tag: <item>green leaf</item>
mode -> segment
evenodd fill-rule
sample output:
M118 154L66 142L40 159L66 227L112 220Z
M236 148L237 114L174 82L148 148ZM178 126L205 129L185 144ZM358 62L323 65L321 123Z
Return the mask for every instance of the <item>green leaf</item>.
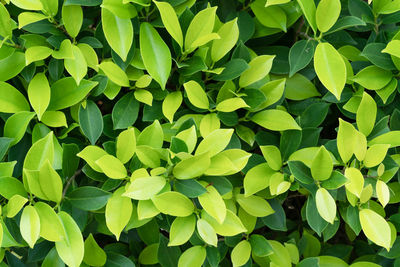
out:
M333 224L336 216L336 205L335 201L329 192L324 188L319 188L316 193L316 201L317 209L322 218L328 222L332 224Z
M267 201L259 196L253 195L246 197L242 194L238 194L237 196L236 194L236 200L243 209L249 214L256 217L264 217L272 214L275 212Z
M23 12L18 15L18 28L20 29L27 25L28 25L48 18L44 15L40 13L32 12ZM7 25L7 23L5 20L4 25ZM1 32L0 35L2 35ZM11 24L10 27L11 29ZM7 33L2 33L5 34ZM1 10L0 12L1 14Z
M316 15L316 23L318 28L322 33L326 32L330 29L331 29L339 17L341 9L341 5L340 0L321 0L318 5L317 7L315 17Z
M116 151L117 158L124 164L128 162L133 156L135 154L136 146L136 140L134 127L129 129L121 132L117 138Z
M320 94L313 83L304 76L298 73L296 73L291 77L287 79L286 78L285 92L285 96L287 99L294 100L302 100L310 98L316 96L320 96Z
M167 31L178 44L182 49L183 47L183 36L180 24L176 13L172 6L167 2L163 2L153 1L157 7L160 13L162 21Z
M390 193L389 188L386 183L381 180L378 180L376 184L376 191L377 197L382 206L384 207L389 203L390 197Z
M179 246L185 244L190 238L193 234L195 229L196 223L196 219L195 215L191 215L186 217L179 217L175 218L171 225L170 232L170 240L168 244L168 246Z
M111 81L120 86L127 87L129 87L129 80L125 72L113 62L109 61L110 62L102 62L99 66L99 67L106 75Z
M400 131L391 131L386 133L385 133L376 137L371 140L368 144L370 146L377 144L390 144L390 147L393 147L400 146L400 138L399 140L400 135Z
M121 18L115 15L110 11L108 9L102 8L102 12L101 15L103 31L106 39L111 48L120 56L123 61L126 61L128 54L133 42L133 27L130 19L125 18Z
M176 112L179 108L183 100L181 92L176 91L174 92L168 93L168 94L164 100L162 106L162 111L164 115L168 120L171 124L173 121L173 119Z
M212 33L214 26L215 19L216 15L216 11L217 7L210 7L205 9L204 9L197 13L194 17L190 23L186 32L185 40L184 45L186 53L189 53L197 48L196 43L200 39Z
M20 111L28 111L30 110L29 105L22 93L17 90L16 88L9 84L4 82L0 81L0 112L9 113L16 113Z
M24 111L21 111L14 114L8 118L5 124L4 129L4 137L14 138L13 139L10 143L10 147L18 143L23 137L31 120L32 120L36 113Z
M29 84L28 89L28 94L29 100L33 108L38 116L39 121L46 110L50 102L50 87L47 79L44 73L39 73L34 76L34 77Z
M364 233L367 237L369 239L376 244L385 248L389 252L391 245L391 231L389 225L384 218L374 211L370 209L362 209L359 213L359 217L362 229Z
M258 165L257 165L249 170L246 174L243 181L244 189L245 193L245 197L247 197L260 191L268 187L271 176L276 172L272 169L271 169L267 163L262 163Z
M74 79L77 85L79 85L81 81L85 76L87 73L87 65L86 60L80 49L76 46L72 44L72 50L74 58L72 59L66 58L64 61L65 68L68 72Z
M138 116L139 109L140 103L135 99L133 91L129 93L124 95L115 105L112 111L112 115L113 127L115 130L120 129L125 129L134 124Z
M188 98L191 104L198 108L203 109L208 109L209 107L209 101L206 93L202 87L201 86L201 85L194 81L190 81L183 84Z
M152 201L158 210L163 213L168 215L180 217L186 217L192 214L194 210L194 205L187 197L180 193L172 191L168 192L165 192L156 196L152 198Z
M270 146L260 146L261 151L268 164L268 166L272 169L276 171L278 171L281 169L282 165L282 159L280 151L276 146L268 145Z
M62 10L62 18L64 26L68 33L72 38L75 38L79 33L82 26L83 18L83 12L81 6L77 5L63 5Z
M0 60L0 81L6 81L14 77L20 73L23 69L25 66L25 57L24 53L20 52L15 52L10 55ZM0 82L0 87L4 89L4 84ZM3 97L3 91L1 95L0 93L0 99L4 98Z
M86 146L82 151L77 154L77 156L85 160L92 169L98 172L102 172L102 170L95 162L102 157L107 154L104 150L96 146Z
M171 58L171 54L168 47L164 42L158 33L151 24L147 23L141 23L140 28L140 50L144 65L146 69L153 79L158 82L162 89L166 89L165 88L171 70L171 66L172 62Z
M350 160L354 152L354 150L357 140L357 133L354 127L349 123L340 119L339 120L339 128L337 136L337 146L339 154L343 162L346 163Z
M105 8L110 11L115 15L121 18L129 19L133 18L137 16L137 11L134 5L128 4L130 3L125 3L125 1L105 0L104 0L100 6L103 8Z
M69 193L66 197L71 204L77 208L88 211L98 210L104 207L111 196L111 193L105 191L99 188L91 186L81 186Z
M197 230L200 236L204 241L206 243L209 245L216 247L217 247L217 242L218 242L216 233L214 229L206 220L202 219L198 219L197 222Z
M42 123L50 127L68 127L65 114L63 112L59 111L46 111L42 116Z
M356 196L360 198L362 190L363 190L364 186L364 178L362 174L358 169L351 167L350 168L346 168L345 173L345 177L348 178L350 182L345 185L347 190Z
M55 212L52 207L47 204L43 202L36 202L34 207L40 219L40 237L52 242L56 242L60 241L64 238L65 234L65 229L64 231L63 225L60 219Z
M162 148L164 136L163 130L158 120L155 120L152 124L145 128L140 134L137 139L137 144L138 146L142 145L146 145L156 149Z
M40 0L43 6L43 10L52 17L53 17L57 14L58 10L58 1L56 0Z
M231 139L233 133L233 129L216 129L208 135L201 141L196 150L195 155L197 156L201 154L208 153L208 156L211 157L217 154L225 149L229 143Z
M215 188L215 187L210 184L205 183L205 187L207 191L207 192L197 197L201 205L206 212L211 216L220 224L224 222L226 215L226 206L221 196Z
M84 243L81 231L76 223L72 217L68 213L61 211L58 215L62 222L66 235L64 239L54 243L58 254L63 261L65 263L69 266L74 267L79 267L83 259L84 253Z
M297 123L290 114L284 111L276 109L269 109L271 110L266 110L256 113L251 119L252 121L265 128L269 130L275 131L296 130L301 130L300 126Z
M20 227L21 235L31 248L33 248L40 235L40 228L41 228L39 216L34 207L30 206L26 206L23 211L21 217L20 223Z
M247 230L244 226L239 217L230 210L228 208L226 211L226 216L224 222L220 225L214 218L209 215L204 211L203 211L202 215L205 220L212 226L217 234L224 236L234 236L240 233L248 232L247 231Z
M240 87L246 87L262 79L267 75L268 75L272 67L272 64L274 60L275 56L273 55L261 55L263 56L258 56L253 59L248 63L249 66L250 67L246 70L240 75L239 84Z
M290 48L289 55L289 60L290 70L289 77L291 77L297 72L306 67L311 61L314 55L315 47L315 42L308 40L301 40L297 42Z
M316 13L316 8L314 0L297 0L297 2L299 5L307 21L311 27L314 33L317 33Z
M32 46L34 47L30 47L26 50L25 55L26 65L28 65L33 62L38 61L45 59L51 55L53 50L47 47L43 46Z
M387 53L391 55L396 57L400 57L400 51L399 53L400 44L400 40L392 40L387 44L386 48L381 51L383 53Z
M94 145L101 135L103 130L103 120L101 112L97 106L94 102L90 100L86 102L86 107L80 106L79 111L79 123L84 135L88 138L92 145Z
M107 256L103 249L98 245L92 234L89 234L84 243L84 255L83 262L91 266L102 266L105 264Z
M105 155L95 161L95 164L100 167L101 171L109 177L113 179L123 179L127 177L127 172L125 167L121 161L117 158L111 155Z
M154 244L149 245L142 250L139 255L139 259L138 259L140 263L146 265L150 265L159 263L158 260L158 251L159 245L158 243L154 243Z
M380 164L384 159L390 146L389 144L376 144L369 147L365 155L363 162L365 166L365 167L370 168L374 167Z
M243 99L239 97L234 97L236 98L230 98L222 101L216 106L216 110L222 112L232 112L238 109L243 108L249 107Z
M257 234L252 234L249 240L251 245L252 253L258 257L265 257L271 255L273 252L272 248L268 241L264 236Z
M235 45L238 39L239 35L239 28L237 23L237 19L234 19L222 25L219 29L217 33L220 37L220 39L214 40L211 47L211 57L214 62L216 62L223 58Z
M5 6L1 3L0 6L0 36L4 37L2 38L10 37L12 34L12 24L11 20L10 15Z
M73 46L70 40L68 39L66 39L61 42L61 43L58 51L53 51L52 56L57 59L73 59L75 58L73 50Z
M312 177L316 180L321 181L329 179L331 175L333 168L333 163L329 153L324 146L321 146L314 158L311 165L311 171Z
M246 240L243 240L237 244L233 249L231 253L231 259L233 266L241 266L246 264L250 257L252 248L250 242Z
M283 9L282 9L278 6L269 6L265 7L265 1L261 0L255 0L250 6L256 17L261 24L267 27L272 28L277 28L282 30L285 32L287 31L287 27L286 25L287 21L287 17L286 14Z
M195 246L191 247L184 252L180 257L178 263L178 267L201 267L203 264L206 258L206 251L205 247L201 246L197 245L199 246Z
M138 200L148 200L155 196L158 193L163 189L166 183L166 181L164 177L156 176L151 176L153 177L148 177L138 178L134 179L127 189L123 196Z
M377 111L377 107L375 102L371 96L368 93L364 92L363 95L361 102L357 110L356 118L358 129L366 136L368 136L372 131L374 127Z
M19 195L26 198L27 194L25 189L22 183L17 179L16 178L3 176L4 177L0 177L0 195L7 199L9 199L15 195Z
M31 170L40 170L44 163L48 161L52 164L54 160L54 149L53 136L53 132L50 132L44 137L35 142L31 147L27 153L23 165L24 169Z
M13 195L9 200L6 206L6 214L5 214L8 218L12 218L16 216L28 201L28 199L19 195Z
M391 80L393 76L392 75L391 71L385 70L373 65L364 68L358 72L355 76L352 77L351 80L370 90L377 90L381 89L387 85Z
M60 203L62 196L62 191L63 187L61 178L58 174L52 167L48 159L42 166L40 169L39 174L39 180L40 186L43 192L47 199L53 201L57 203Z
M342 57L338 52L331 44L327 43L319 43L316 48L314 56L314 65L316 73L319 79L324 86L339 100L342 92L345 85L347 76L345 63Z
M115 191L114 193L107 203L105 211L106 224L109 230L115 235L117 240L119 240L120 235L122 231L128 223L132 213L132 203L129 198L122 195L124 192L124 188L122 187Z

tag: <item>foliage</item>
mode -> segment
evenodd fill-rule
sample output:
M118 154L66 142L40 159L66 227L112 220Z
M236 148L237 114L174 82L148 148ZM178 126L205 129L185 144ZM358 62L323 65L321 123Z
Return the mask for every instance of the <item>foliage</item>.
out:
M161 1L137 0L0 0L0 127L3 134L0 138L0 245L0 266L133 266L137 265L184 266L400 266L400 208L400 176L398 172L400 163L400 102L398 82L400 66L400 0L211 0L175 0Z

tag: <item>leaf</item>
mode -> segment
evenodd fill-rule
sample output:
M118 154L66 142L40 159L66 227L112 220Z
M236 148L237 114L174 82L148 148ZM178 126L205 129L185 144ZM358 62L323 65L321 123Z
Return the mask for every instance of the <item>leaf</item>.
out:
M375 102L371 96L365 92L364 91L363 96L361 102L357 110L357 115L356 117L357 125L360 131L366 136L368 136L372 131L375 124L376 115L377 111L377 107Z
M224 222L226 215L226 206L221 196L215 188L215 187L210 184L206 184L205 189L206 187L207 192L197 197L201 205L206 212L211 216L220 224Z
M41 225L40 226L40 221L39 216L34 207L30 206L26 206L23 211L21 217L20 223L20 227L21 235L31 248L33 248L35 244L39 237Z
M10 37L12 34L12 25L10 15L6 8L3 4L0 4L0 36L4 37L2 38Z
M30 47L26 50L25 55L26 65L28 65L33 62L38 61L45 59L51 55L53 50L47 47L43 46L32 46L34 47Z
M301 130L300 126L296 122L290 114L284 111L276 109L269 109L271 110L266 110L256 113L251 119L252 121L265 128L269 130L275 131L296 130Z
M62 18L64 26L70 36L73 38L77 37L79 33L82 26L83 20L83 14L82 7L79 5L63 5L62 8Z
M345 85L347 76L345 63L342 57L338 52L331 44L327 43L319 43L316 48L314 56L314 67L317 75L322 84L339 100L342 92Z
M135 154L136 146L136 141L135 132L134 128L131 128L121 132L117 138L116 151L117 158L124 164L128 162L133 156Z
M150 177L142 177L134 179L126 190L126 192L122 195L133 199L140 200L148 200L155 196L158 193L163 189L166 183L166 181L164 177L157 176L154 176Z
M313 178L320 181L327 180L331 175L333 168L333 163L329 153L324 146L321 146L314 158L311 165L311 173Z
M246 70L240 75L239 84L240 87L246 87L262 79L267 75L268 75L272 67L272 64L274 60L275 56L273 55L261 55L263 56L258 56L253 59L248 63L249 66L250 67Z
M74 105L78 103L86 97L89 93L98 83L94 81L82 80L78 86L72 77L68 77L58 80L52 84L51 89L51 94L49 106L48 105L48 110L58 110L66 108Z
M377 90L381 89L387 85L391 80L392 79L392 75L391 71L385 70L373 65L364 68L357 73L356 75L351 78L351 80L370 90Z
M164 100L162 106L162 111L164 115L168 120L171 124L173 121L173 119L176 112L179 108L183 100L181 92L176 91L174 92L168 93L168 94Z
M84 243L84 255L83 262L89 265L94 266L103 266L105 263L107 258L106 254L103 250L97 243L92 234L89 234Z
M233 266L241 266L246 264L246 263L249 259L251 255L251 252L252 248L249 241L245 240L242 240L234 247L231 253L231 259Z
M26 198L27 194L25 189L22 183L17 179L16 178L3 176L4 177L0 177L0 193L4 198L9 199L15 195L19 195Z
M171 225L170 232L170 240L168 244L168 246L179 246L185 244L190 238L193 234L195 229L196 223L196 218L192 213L192 215L185 217L179 217L175 218Z
M39 10L43 9L43 8L42 4L40 0L34 0L30 1L26 0L12 0L12 3L18 7L22 9L33 10Z
M360 171L356 168L350 167L351 168L346 168L345 173L345 177L348 178L350 182L345 185L347 190L356 196L360 198L362 190L363 190L364 186L364 178Z
M272 169L276 171L278 171L281 169L282 165L282 159L280 151L276 146L268 145L270 146L260 146L261 151L268 164L268 166Z
M248 171L245 176L243 182L245 193L245 197L247 197L256 193L268 187L270 179L275 172L274 170L270 168L268 164L264 163L262 163L255 166Z
M105 37L108 43L113 50L120 56L123 61L126 61L129 52L133 42L133 27L130 19L125 18L121 18L115 15L110 11L108 9L102 8L101 12L102 26Z
M339 31L345 29L358 26L365 26L366 24L363 20L355 16L344 16L346 17L339 18L333 26L328 31L324 33L325 36ZM368 46L367 44L366 48Z
M202 240L209 245L216 247L217 247L217 242L218 242L216 233L212 226L205 220L203 219L198 219L197 222L197 230Z
M38 116L39 121L46 110L49 104L50 100L50 87L47 79L44 73L39 73L34 76L34 77L29 84L28 89L28 94L29 100L33 108Z
M99 66L99 67L106 75L111 81L120 86L127 87L129 87L129 80L125 72L113 62L102 62Z
M159 245L158 243L154 243L154 244L149 245L143 249L139 255L139 262L142 264L148 264L146 265L157 264L158 262L158 251Z
M396 57L400 57L400 51L399 53L400 44L400 40L392 40L387 44L386 48L385 48L380 52L385 53L387 53L391 55Z
M23 137L31 120L34 118L35 114L36 113L24 111L21 111L14 114L8 118L5 124L4 129L4 137L8 137L12 139L10 139L10 144L8 145L12 146L18 143Z
M60 241L64 238L65 234L65 230L64 230L62 222L55 212L52 207L47 204L43 202L36 202L34 207L39 217L40 221L40 236L47 240L52 242L56 242Z
M238 39L239 35L239 28L237 23L237 19L233 19L233 20L223 24L219 29L217 33L220 37L220 39L217 39L212 42L211 51L211 57L214 62L216 62L223 58L235 45Z
M272 248L268 241L264 236L256 234L252 234L250 237L249 241L251 245L252 253L258 257L265 257L270 255L273 253Z
M68 72L74 79L75 80L77 85L79 85L81 81L85 76L87 73L87 65L86 60L80 49L77 46L73 45L72 48L74 59L65 58L64 62L65 68Z
M99 188L91 186L81 186L69 193L66 197L71 204L77 208L88 211L98 210L104 207L111 196L111 193L105 191Z
M340 0L321 0L318 5L317 7L315 17L316 15L316 23L319 30L323 33L328 31L335 23L339 17L341 9L341 5Z
M30 110L29 105L22 93L19 92L16 88L9 84L4 82L0 81L0 112L9 113L16 113L20 111L28 111Z
M365 57L371 62L375 65L381 68L389 70L392 70L396 68L392 61L391 57L392 56L383 52L385 45L384 43L369 43L369 44L365 46L361 54L361 55Z
M95 164L100 167L100 168L109 178L116 179L123 179L127 177L127 172L125 167L121 161L117 158L111 155L105 155L95 161Z
M164 42L156 30L148 23L141 23L140 28L140 50L144 65L146 69L153 79L157 81L164 91L171 70L171 66L172 62L171 58L171 54L168 47Z
M63 112L59 111L46 111L42 116L42 123L50 127L68 127L65 114Z
M125 129L134 124L138 116L139 109L140 103L135 99L133 91L129 93L124 95L115 105L112 111L112 115L113 127L115 130L120 129Z
M395 147L400 145L400 138L399 140L400 135L400 131L391 131L386 133L385 133L378 136L372 139L368 144L370 146L377 144L390 144L390 147Z
M322 218L332 224L334 223L334 220L336 216L336 205L335 201L329 192L324 188L319 188L316 193L316 203L318 211Z
M211 34L213 29L216 15L216 11L217 7L211 7L204 9L197 13L192 20L189 25L186 32L185 40L184 44L185 52L189 53L197 48L194 43L205 36Z
M77 154L77 156L85 160L90 167L94 170L98 172L102 172L102 170L95 162L102 157L107 154L104 150L96 146L86 146L82 151Z
M27 25L46 19L48 18L44 15L40 13L32 12L23 12L18 15L18 28L20 29ZM1 34L0 32L0 35L5 35L8 33L6 33ZM4 22L4 25L7 25L7 22ZM5 14L4 17L6 16ZM4 29L3 30L5 33ZM0 12L1 14L1 10Z
M285 32L287 31L287 27L286 25L287 21L287 17L286 14L283 9L282 9L278 6L269 6L265 7L265 4L263 0L255 0L257 1L253 2L250 6L256 17L261 24L267 27L272 28L277 28L282 30Z
M231 139L233 133L233 129L216 129L205 137L200 143L197 148L195 154L196 156L201 154L208 153L208 156L211 157L217 154L225 149L229 143Z
M155 4L160 13L162 21L167 31L178 44L182 49L183 47L183 36L180 24L176 13L172 6L167 2L162 2L154 1Z
M380 164L384 159L390 146L389 144L376 144L369 147L365 155L364 161L363 162L365 166L365 167L370 168L374 167Z
M204 247L197 245L199 246L194 246L187 249L180 257L178 263L178 267L201 267L203 264L206 258L206 250Z
M307 21L311 27L314 33L317 33L316 13L316 8L314 0L297 0L297 2L299 5Z
M106 207L105 212L106 224L109 230L115 235L117 240L119 240L120 235L122 231L128 223L132 213L132 204L131 200L123 195L124 191L124 187L122 187L115 191L111 198L109 198Z
M249 107L243 99L239 97L234 97L236 98L231 98L221 101L216 107L217 110L221 112L232 112L238 109L243 108Z
M242 194L238 194L237 196L236 194L236 200L243 209L249 214L256 217L264 217L274 213L274 211L266 200L258 196L254 195L253 195L246 197Z
M196 107L202 109L208 109L209 107L209 103L207 95L203 88L202 89L201 85L194 81L189 81L184 84L184 87L189 100L191 104L192 104Z
M378 180L376 184L376 191L377 197L382 206L385 207L389 202L390 197L390 193L389 188L386 183L381 180Z
M58 254L63 261L65 263L69 266L74 267L79 267L82 261L84 254L84 243L81 231L76 223L72 217L68 213L61 211L58 215L62 222L66 235L64 239L54 243Z
M30 148L26 155L23 165L24 169L31 170L40 170L44 163L48 160L52 165L54 158L54 149L53 136L53 132L49 132L46 136L40 139L33 144Z
M10 55L0 60L0 81L6 81L14 77L20 73L23 69L25 66L25 57L24 53L20 52L15 52ZM4 84L0 82L0 87L4 89ZM0 99L4 98L3 97L3 91L0 95Z
M346 163L349 161L352 156L354 152L354 148L356 144L357 140L357 134L355 128L349 123L340 119L339 120L339 128L337 136L337 146L339 154L343 162Z
M163 213L168 215L180 217L186 217L192 214L194 210L193 204L187 197L180 193L172 191L168 192L165 192L156 196L152 198L152 201L158 210Z
M370 209L363 209L359 212L359 216L362 229L364 233L367 237L369 239L376 244L385 248L389 252L391 245L391 232L390 227L386 220L379 215L379 214L374 211Z
M315 44L313 41L307 40L301 40L297 42L290 48L289 55L289 60L290 70L289 77L291 77L297 72L301 70L307 66L311 61L314 55L315 48Z
M6 217L11 218L15 217L29 200L19 195L13 195L9 200L6 207Z
M40 169L39 174L39 180L40 186L43 192L47 199L53 201L59 204L62 198L62 189L63 189L61 177L58 174L52 167L48 159L42 166Z
M86 102L86 108L80 106L79 111L79 123L84 135L88 138L92 145L94 145L101 135L103 130L103 120L101 112L97 106L94 102L90 100Z

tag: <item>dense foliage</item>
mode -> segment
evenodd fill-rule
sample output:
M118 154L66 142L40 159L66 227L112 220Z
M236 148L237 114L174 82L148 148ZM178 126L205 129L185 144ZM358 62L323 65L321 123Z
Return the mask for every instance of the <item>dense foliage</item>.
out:
M156 265L169 267L222 266L324 266L343 267L400 266L400 189L399 176L400 154L400 99L398 82L400 66L400 0L210 0L63 0L1 0L0 5L0 193L0 266L115 266Z

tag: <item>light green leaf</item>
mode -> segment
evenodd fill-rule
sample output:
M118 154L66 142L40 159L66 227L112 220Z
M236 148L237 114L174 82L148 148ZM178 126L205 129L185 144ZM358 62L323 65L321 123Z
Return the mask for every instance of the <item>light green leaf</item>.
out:
M256 217L264 217L272 214L275 212L267 201L259 196L253 195L246 197L242 194L238 194L237 196L236 194L236 200L243 209L249 214Z
M170 232L170 240L168 244L168 246L179 246L185 244L190 238L193 234L195 229L196 223L196 219L195 215L191 215L186 217L179 217L175 218L171 225Z
M18 28L20 29L29 24L46 19L48 18L44 15L40 13L30 12L23 12L18 15ZM0 35L2 35L1 32L0 30ZM1 14L1 10L0 12Z
M218 114L212 113L208 114L207 114L201 119L200 124L200 133L203 138L207 137L210 133L220 128L220 121L217 115Z
M129 80L126 74L119 66L114 63L110 61L106 62L102 62L99 66L99 67L106 75L111 81L120 86L127 87L129 87Z
M256 113L251 119L252 121L269 130L275 131L296 130L301 130L300 126L297 123L290 114L284 111L276 109L269 109L271 110L266 110Z
M107 9L120 18L129 19L131 19L137 16L137 11L134 5L132 5L123 1L117 0L103 0L101 5L99 5L103 8Z
M171 191L169 192L165 192L152 198L152 201L158 210L163 213L168 215L180 217L186 217L192 214L194 210L194 206L192 202L184 195L177 192Z
M30 170L40 170L44 163L48 161L52 164L54 160L54 151L53 136L53 132L50 132L44 137L35 142L31 147L28 152L25 158L23 168Z
M321 187L317 190L315 200L317 207L317 209L321 217L325 220L332 224L334 223L334 220L336 216L336 205L335 201L331 195L326 189Z
M56 242L60 241L64 238L65 234L62 222L55 212L52 207L47 204L43 202L37 202L34 206L39 216L40 220L40 236L47 240L52 242Z
M52 57L56 58L57 59L74 59L75 57L74 58L73 46L70 40L68 39L64 39L61 43L58 51L54 50L52 53Z
M106 258L107 258L106 254L102 248L98 245L91 232L84 243L84 255L83 262L91 266L103 266L106 262Z
M21 216L20 225L20 231L22 236L31 248L33 248L40 235L40 228L41 228L39 216L34 207L30 206L26 206L23 211Z
M172 6L167 2L163 2L153 1L157 7L160 13L162 21L166 29L170 35L171 35L181 48L183 48L183 36L180 24L176 13Z
M98 57L94 49L89 45L85 43L79 43L81 44L77 44L77 46L81 51L84 56L88 66L98 72L99 67L98 66Z
M331 44L327 43L319 43L316 48L314 56L314 65L316 73L319 79L324 86L339 100L347 79L346 68L345 63L342 57L339 53Z
M217 247L217 242L218 242L216 233L214 229L207 221L203 219L199 219L198 221L197 219L197 230L200 236L207 244L212 246Z
M169 93L168 94L164 100L162 106L162 111L164 115L168 120L171 124L173 121L174 115L179 108L183 100L181 92L177 91Z
M28 199L22 196L18 195L13 195L9 200L6 206L6 214L5 212L6 217L11 218L15 217L20 211L23 207L28 201Z
M171 71L171 66L172 62L170 50L158 33L151 24L147 23L141 23L140 28L140 50L144 65L146 69L153 79L157 81L163 90L164 90L169 76Z
M109 177L113 179L123 179L127 177L127 172L125 167L121 161L117 158L111 155L104 155L95 161L95 164Z
M202 87L201 86L201 85L194 81L190 81L185 83L184 82L184 87L189 100L191 104L198 108L203 109L208 109L209 107L209 101L206 93Z
M121 132L117 138L116 151L117 158L124 164L128 162L133 156L135 154L136 148L136 140L134 127Z
M61 211L58 215L62 222L66 235L64 239L54 243L58 254L65 264L71 267L79 267L83 259L84 253L84 243L81 231L76 223L72 217L68 213Z
M117 240L119 240L120 235L122 231L128 223L130 219L133 209L131 200L127 197L123 196L125 189L121 187L113 193L113 197L110 197L106 205L105 212L106 224L109 230L115 235Z
M280 151L277 147L272 145L267 145L269 146L260 146L261 151L270 168L276 171L280 170L282 166L282 159Z
M391 149L393 147L400 146L400 131L391 131L386 133L385 133L376 137L369 142L368 145L371 146L375 144L390 144Z
M151 92L144 89L138 89L134 91L134 95L136 99L140 102L144 103L150 106L152 106L153 98L153 96Z
M243 224L238 216L230 210L228 209L227 208L225 220L222 224L219 224L214 218L209 215L204 211L202 212L202 216L215 230L217 234L224 236L234 236L240 233L248 232L247 231L247 230Z
M386 48L381 51L383 53L387 53L396 57L399 57L400 59L400 40L392 40L387 44Z
M43 6L43 12L53 17L57 14L58 10L58 0L40 0Z
M331 157L329 153L324 146L321 146L314 158L311 165L311 171L312 177L316 180L321 181L329 179L331 175L333 168L333 163Z
M203 264L206 258L206 251L205 247L197 245L189 248L185 251L182 254L179 258L178 265L178 267L201 267Z
M9 12L7 10L5 6L1 3L0 4L0 36L4 37L2 38L10 37L12 34L12 23Z
M314 33L317 33L316 13L316 8L314 0L297 0L297 2L299 5L307 21L310 25Z
M244 189L245 193L245 197L247 197L260 191L268 187L269 185L270 180L271 176L276 172L272 169L271 169L267 163L262 163L258 165L257 165L249 170L246 174L243 181Z
M248 63L249 67L249 68L244 71L241 75L239 81L239 86L242 87L246 87L262 79L267 75L268 75L272 67L272 64L275 57L275 55L260 55L262 56L258 56L253 59Z
M134 179L127 189L123 196L138 200L147 200L152 198L153 197L163 189L166 183L166 181L164 177L156 176L151 176L153 177L148 177L138 178Z
M40 0L11 0L12 3L18 7L22 9L31 10L42 10L43 8L42 4Z
M364 178L361 172L357 169L353 167L349 167L351 168L346 168L345 173L345 177L349 179L350 183L345 184L346 189L350 192L356 196L360 198L362 190L363 190L364 186Z
M350 160L354 152L354 149L357 143L358 138L357 137L357 133L355 128L349 123L340 119L339 120L339 127L337 137L337 145L339 154L342 159L343 162L346 163Z
M286 24L287 22L287 18L286 14L284 10L278 6L269 6L265 7L265 1L263 0L256 0L250 5L251 9L254 13L258 21L264 26L271 28L275 28L280 29L286 32L287 28Z
M219 29L217 33L219 35L220 39L214 40L211 47L211 57L214 62L216 62L221 59L233 48L237 41L239 36L239 30L237 22L237 18L236 18L222 25Z
M130 19L122 18L115 15L110 11L108 9L102 8L102 15L101 13L103 31L106 39L111 48L120 56L123 61L126 61L128 54L133 42L133 27Z
M384 207L389 203L390 197L390 193L389 188L386 183L381 180L378 180L376 184L376 191L377 197L382 206Z
M21 52L15 52L10 55L0 60L0 81L6 81L14 77L20 73L26 65L25 62L25 54ZM1 97L3 93L3 91L0 95ZM3 87L1 83L0 87Z
M8 118L5 124L4 129L4 137L14 138L13 139L10 144L10 146L12 146L18 143L23 137L30 122L36 114L32 112L22 111L21 111L14 114Z
M164 137L163 129L162 128L158 120L155 120L152 124L145 128L140 134L137 139L137 145L146 145L156 149L162 148Z
M46 125L50 127L68 127L65 114L63 112L59 111L45 111L47 112L43 113L42 120L42 122Z
M29 105L22 93L17 90L16 88L9 84L5 82L0 81L0 112L9 113L16 113L20 111L28 111L30 110Z
M195 154L196 156L202 154L207 153L208 151L208 156L211 157L215 155L224 150L229 143L231 139L232 135L234 131L233 129L216 129L208 135L201 141L196 150Z
M359 213L359 217L362 229L364 233L367 237L369 239L376 244L385 248L389 252L391 245L391 231L389 225L384 218L374 211L370 209L362 209Z
M367 93L363 91L363 94L361 102L359 106L358 107L356 115L357 126L360 131L366 136L368 136L374 128L377 111L377 106L375 102L371 96Z
M316 16L316 23L319 30L323 33L328 31L335 23L339 17L341 9L341 5L340 0L321 0L318 5L315 16Z
M34 46L28 48L25 53L26 65L28 65L33 62L38 61L45 59L51 55L53 51L53 50L47 47L43 46Z
M242 240L234 247L231 253L231 259L233 266L241 266L246 264L249 259L251 255L251 246L250 242L246 240Z
M226 215L226 206L221 196L214 186L205 184L205 189L206 187L207 192L197 197L201 205L206 212L215 219L220 225L224 222Z
M37 73L33 78L29 84L28 89L28 94L29 100L33 108L38 116L39 121L40 121L43 114L46 110L50 102L50 88L49 83L44 73Z
M61 178L58 174L52 167L48 159L42 166L40 169L39 176L39 180L40 186L43 192L47 199L55 202L58 203L61 201L62 195L62 191L63 187Z
M207 35L211 34L213 29L216 15L216 11L217 7L210 7L205 9L204 9L197 13L192 20L186 32L185 41L184 45L186 53L189 53L197 48L197 47L193 45L197 40Z
M194 125L188 129L181 131L175 136L185 142L188 148L188 153L192 153L197 143L197 139L196 128Z
M351 80L370 90L377 90L381 89L387 85L392 79L393 76L391 71L385 70L378 67L374 65L371 65L360 70L356 75L351 78Z
M103 172L101 168L96 164L96 161L106 155L108 155L104 150L99 147L95 146L86 146L82 151L77 154L77 156L85 160L90 167L94 170L98 172Z
M140 252L138 260L139 262L140 263L144 265L151 265L159 263L158 258L158 253L159 243L155 243L147 246Z
M64 61L65 68L68 72L74 79L76 81L76 85L79 85L81 81L87 73L87 64L84 56L81 51L77 46L73 45L72 46L72 50L74 57L73 59L66 58Z
M224 100L217 104L216 108L218 111L225 112L232 112L238 109L243 108L249 107L245 101L242 98L238 97L234 97L236 98L231 98Z
M79 33L82 26L83 20L83 14L82 7L78 5L63 5L62 10L62 18L64 26L68 33L72 38L75 38Z
M363 162L365 166L365 167L370 168L374 167L380 164L384 159L390 146L389 144L376 144L369 147L365 155L365 157Z

